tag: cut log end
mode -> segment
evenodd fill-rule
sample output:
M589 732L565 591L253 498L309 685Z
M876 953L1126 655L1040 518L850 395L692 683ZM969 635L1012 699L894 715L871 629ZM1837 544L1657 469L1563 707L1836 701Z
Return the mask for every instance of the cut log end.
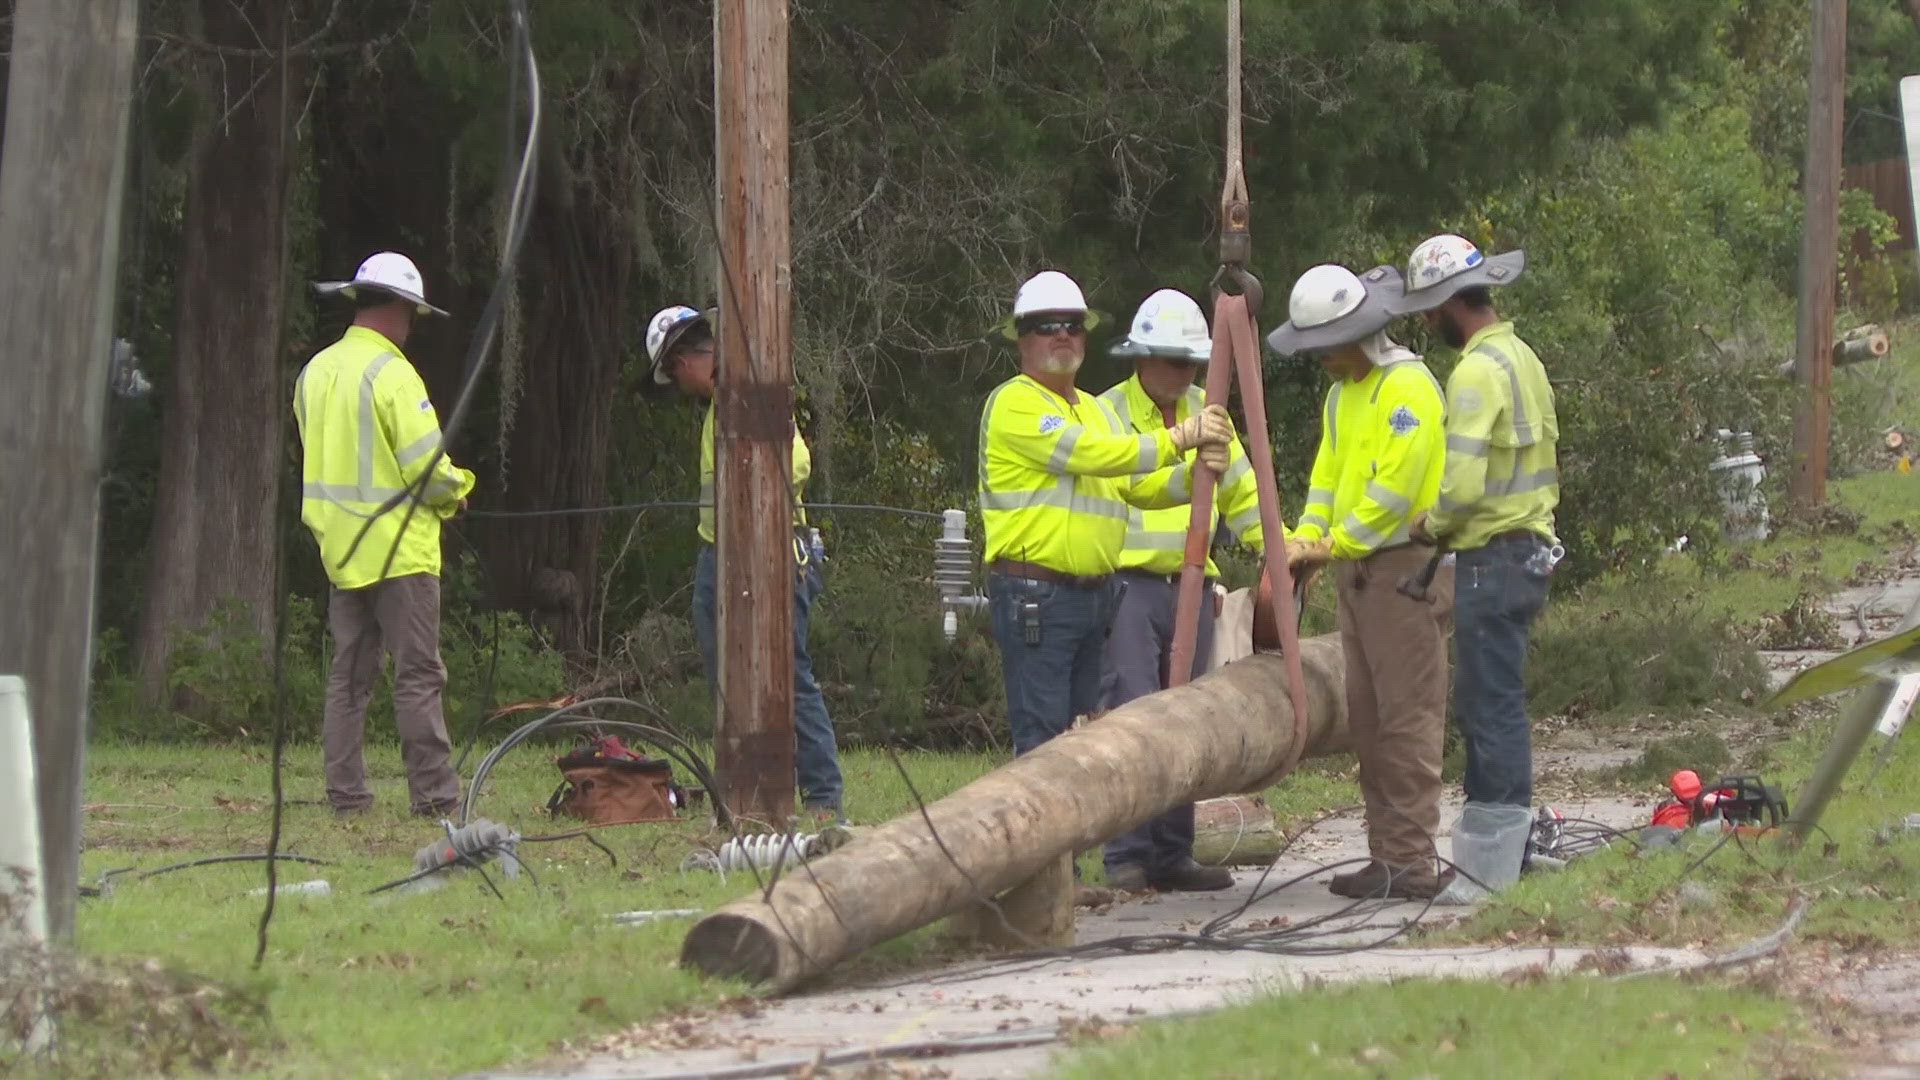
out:
M700 920L688 935L683 944L680 963L710 976L741 979L751 984L759 984L775 980L779 974L781 951L774 932L761 922L744 916L722 911Z

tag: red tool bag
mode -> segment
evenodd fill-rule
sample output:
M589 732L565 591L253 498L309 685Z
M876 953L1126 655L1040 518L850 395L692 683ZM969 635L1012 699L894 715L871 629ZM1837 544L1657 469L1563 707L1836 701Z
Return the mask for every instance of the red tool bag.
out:
M617 736L601 736L555 761L566 779L547 803L549 812L600 824L675 820L677 809L687 804L685 793L673 780L669 761L649 758L625 746Z

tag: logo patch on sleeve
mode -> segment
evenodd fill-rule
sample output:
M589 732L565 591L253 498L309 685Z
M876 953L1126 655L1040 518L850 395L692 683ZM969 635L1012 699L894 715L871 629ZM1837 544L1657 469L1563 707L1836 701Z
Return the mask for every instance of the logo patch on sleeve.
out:
M1413 431L1419 427L1421 422L1407 406L1403 405L1396 408L1390 415L1388 419L1389 426L1396 436L1403 436Z
M424 413L431 412L433 408L432 403L430 399L422 399L418 407L420 412Z
M1040 419L1039 430L1041 435L1051 434L1065 426L1065 419L1057 414L1047 414Z

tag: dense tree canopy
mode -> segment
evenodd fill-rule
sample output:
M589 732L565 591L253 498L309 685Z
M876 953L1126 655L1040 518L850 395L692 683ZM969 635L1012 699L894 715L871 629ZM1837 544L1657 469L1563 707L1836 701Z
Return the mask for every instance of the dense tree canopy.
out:
M1456 230L1491 248L1527 247L1530 275L1501 299L1553 371L1567 431L1565 533L1579 574L1637 557L1711 516L1704 470L1717 426L1752 427L1769 446L1787 436L1778 388L1759 378L1789 341L1805 87L1806 5L1795 0L1354 0L1246 2L1243 70L1255 269L1269 286L1263 321L1279 320L1292 278L1314 262L1397 262L1425 234ZM437 397L451 397L477 309L495 279L508 169L519 135L503 3L484 0L148 0L120 326L161 388L151 401L116 405L102 617L114 635L143 636L164 681L167 634L261 627L262 578L210 573L222 558L187 527L202 504L261 508L245 561L287 556L287 589L317 598L324 578L286 497L270 517L260 478L293 476L285 397L296 367L337 333L343 317L304 288L387 246L410 252L453 319L424 329L411 351ZM795 366L818 471L814 497L934 508L970 505L976 407L1009 360L985 335L1024 276L1051 265L1079 277L1096 306L1121 317L1153 287L1203 292L1213 268L1225 98L1224 5L1214 0L790 0ZM641 395L643 321L666 303L713 303L722 271L713 255L713 19L709 0L541 0L532 27L547 100L533 224L483 408L451 452L479 471L478 508L526 510L691 496L698 414L683 401ZM467 522L450 535L456 594L517 611L582 665L614 664L665 682L689 674L683 588L695 549L689 517L660 514ZM853 515L825 519L838 555L834 606L825 614L830 678L926 691L888 707L912 713L975 678L964 650L948 656L915 589L929 559L924 525ZM1848 155L1861 159L1899 152L1892 86L1920 61L1920 35L1903 0L1853 0ZM1267 389L1284 491L1299 491L1315 435L1318 373L1274 361ZM1124 374L1101 356L1083 374L1097 388ZM262 419L206 434L226 414Z

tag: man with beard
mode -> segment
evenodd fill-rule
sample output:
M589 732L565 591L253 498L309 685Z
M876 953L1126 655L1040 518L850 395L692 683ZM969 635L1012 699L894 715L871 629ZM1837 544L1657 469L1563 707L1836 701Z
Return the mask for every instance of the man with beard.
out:
M1553 516L1558 501L1557 424L1553 391L1539 358L1495 310L1488 288L1513 282L1525 269L1523 250L1487 257L1463 237L1444 233L1422 242L1409 257L1408 289L1394 305L1395 314L1423 313L1425 323L1462 356L1447 381L1447 452L1444 476L1435 509L1414 525L1414 534L1445 545L1457 553L1454 643L1457 669L1453 712L1467 751L1464 789L1469 803L1530 806L1532 771L1524 676L1529 627L1544 606L1551 572L1559 556Z
M1075 376L1084 358L1087 330L1098 323L1076 282L1059 271L1043 271L1020 286L1005 334L1017 342L1022 372L992 390L982 410L979 435L979 499L984 528L990 616L1001 655L1011 737L1016 753L1025 753L1067 730L1075 717L1099 708L1104 645L1116 598L1113 578L1127 530L1130 504L1149 509L1186 503L1192 465L1183 460L1187 451L1201 446L1204 466L1224 471L1235 430L1224 408L1209 406L1170 427L1136 434L1106 402L1075 387Z

